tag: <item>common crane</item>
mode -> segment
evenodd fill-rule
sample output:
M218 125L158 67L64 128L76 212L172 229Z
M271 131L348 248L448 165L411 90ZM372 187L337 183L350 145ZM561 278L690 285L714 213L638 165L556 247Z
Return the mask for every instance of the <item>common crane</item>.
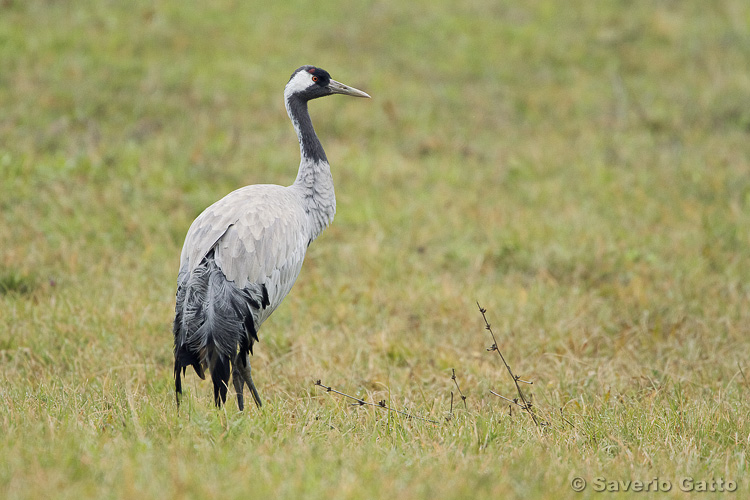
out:
M285 87L284 95L286 108L299 140L301 159L296 180L288 187L266 184L246 186L235 191L210 206L195 219L188 231L181 254L173 329L175 393L178 406L182 392L182 379L188 366L192 366L202 380L209 371L213 384L215 405L225 404L230 374L236 394L239 411L244 410L243 385L247 384L256 405L260 407L262 403L252 379L249 359L260 327L288 294L300 271L307 247L333 220L336 207L333 182L327 157L313 127L308 111L308 101L333 94L370 98L366 93L333 80L327 71L313 66L302 66L293 73Z

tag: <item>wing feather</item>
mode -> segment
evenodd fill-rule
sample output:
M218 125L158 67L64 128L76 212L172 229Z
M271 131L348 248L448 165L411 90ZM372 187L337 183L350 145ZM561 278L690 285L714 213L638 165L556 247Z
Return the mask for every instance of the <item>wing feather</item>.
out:
M288 188L272 185L254 185L237 190L207 208L193 223L188 232L181 256L181 268L186 267L191 274L210 250L214 249L215 261L228 280L232 281L240 289L252 284L267 285L270 305L263 313L259 323L268 317L290 290L300 271L311 232L309 219L296 196Z

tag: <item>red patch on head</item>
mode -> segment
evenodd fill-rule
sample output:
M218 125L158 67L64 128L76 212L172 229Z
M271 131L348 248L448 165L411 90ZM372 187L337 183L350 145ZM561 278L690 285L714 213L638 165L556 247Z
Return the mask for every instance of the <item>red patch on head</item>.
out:
M307 71L310 73L314 73L316 70L316 68L312 68Z

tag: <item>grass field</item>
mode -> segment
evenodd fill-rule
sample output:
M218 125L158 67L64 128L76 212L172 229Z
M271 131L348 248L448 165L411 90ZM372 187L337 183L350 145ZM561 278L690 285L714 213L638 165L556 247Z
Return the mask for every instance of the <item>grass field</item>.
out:
M587 1L347 2L153 2L4 0L0 6L0 497L10 500L46 498L399 498L600 498L599 488L627 488L627 480L672 487L658 498L682 498L684 489L726 485L739 500L750 492L750 97L750 4L745 1ZM263 327L252 363L265 407L239 414L233 396L224 410L213 409L211 384L188 375L185 403L178 414L173 397L171 325L180 249L189 224L205 207L239 186L256 183L292 183L300 155L281 97L289 74L301 64L319 64L337 79L372 94L370 101L333 97L311 103L311 114L332 165L339 205L335 222L311 247L295 289ZM484 306L501 349L516 374L535 383L524 387L545 427L539 431L528 416L488 392L515 397L514 385L491 346L476 301ZM317 378L343 392L437 421L436 425L372 407L359 408L312 385ZM576 476L589 482L582 494L570 487ZM465 408L451 379L452 369L467 399Z

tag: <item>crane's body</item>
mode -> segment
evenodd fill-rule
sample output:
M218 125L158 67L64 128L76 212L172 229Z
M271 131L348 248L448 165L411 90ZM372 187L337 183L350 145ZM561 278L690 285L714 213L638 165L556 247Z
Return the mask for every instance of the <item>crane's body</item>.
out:
M238 189L207 208L190 226L181 254L174 326L175 348L175 388L178 402L182 391L181 376L190 365L202 379L209 370L213 383L216 406L225 403L230 373L237 394L239 410L244 409L243 384L247 384L258 407L261 401L252 379L249 360L261 326L290 291L301 269L307 247L332 222L336 207L333 180L325 153L314 131L307 109L307 101L336 93L360 97L370 97L365 93L334 81L324 70L310 66L303 66L294 72L285 89L285 103L300 143L301 160L296 180L291 186L253 185Z

